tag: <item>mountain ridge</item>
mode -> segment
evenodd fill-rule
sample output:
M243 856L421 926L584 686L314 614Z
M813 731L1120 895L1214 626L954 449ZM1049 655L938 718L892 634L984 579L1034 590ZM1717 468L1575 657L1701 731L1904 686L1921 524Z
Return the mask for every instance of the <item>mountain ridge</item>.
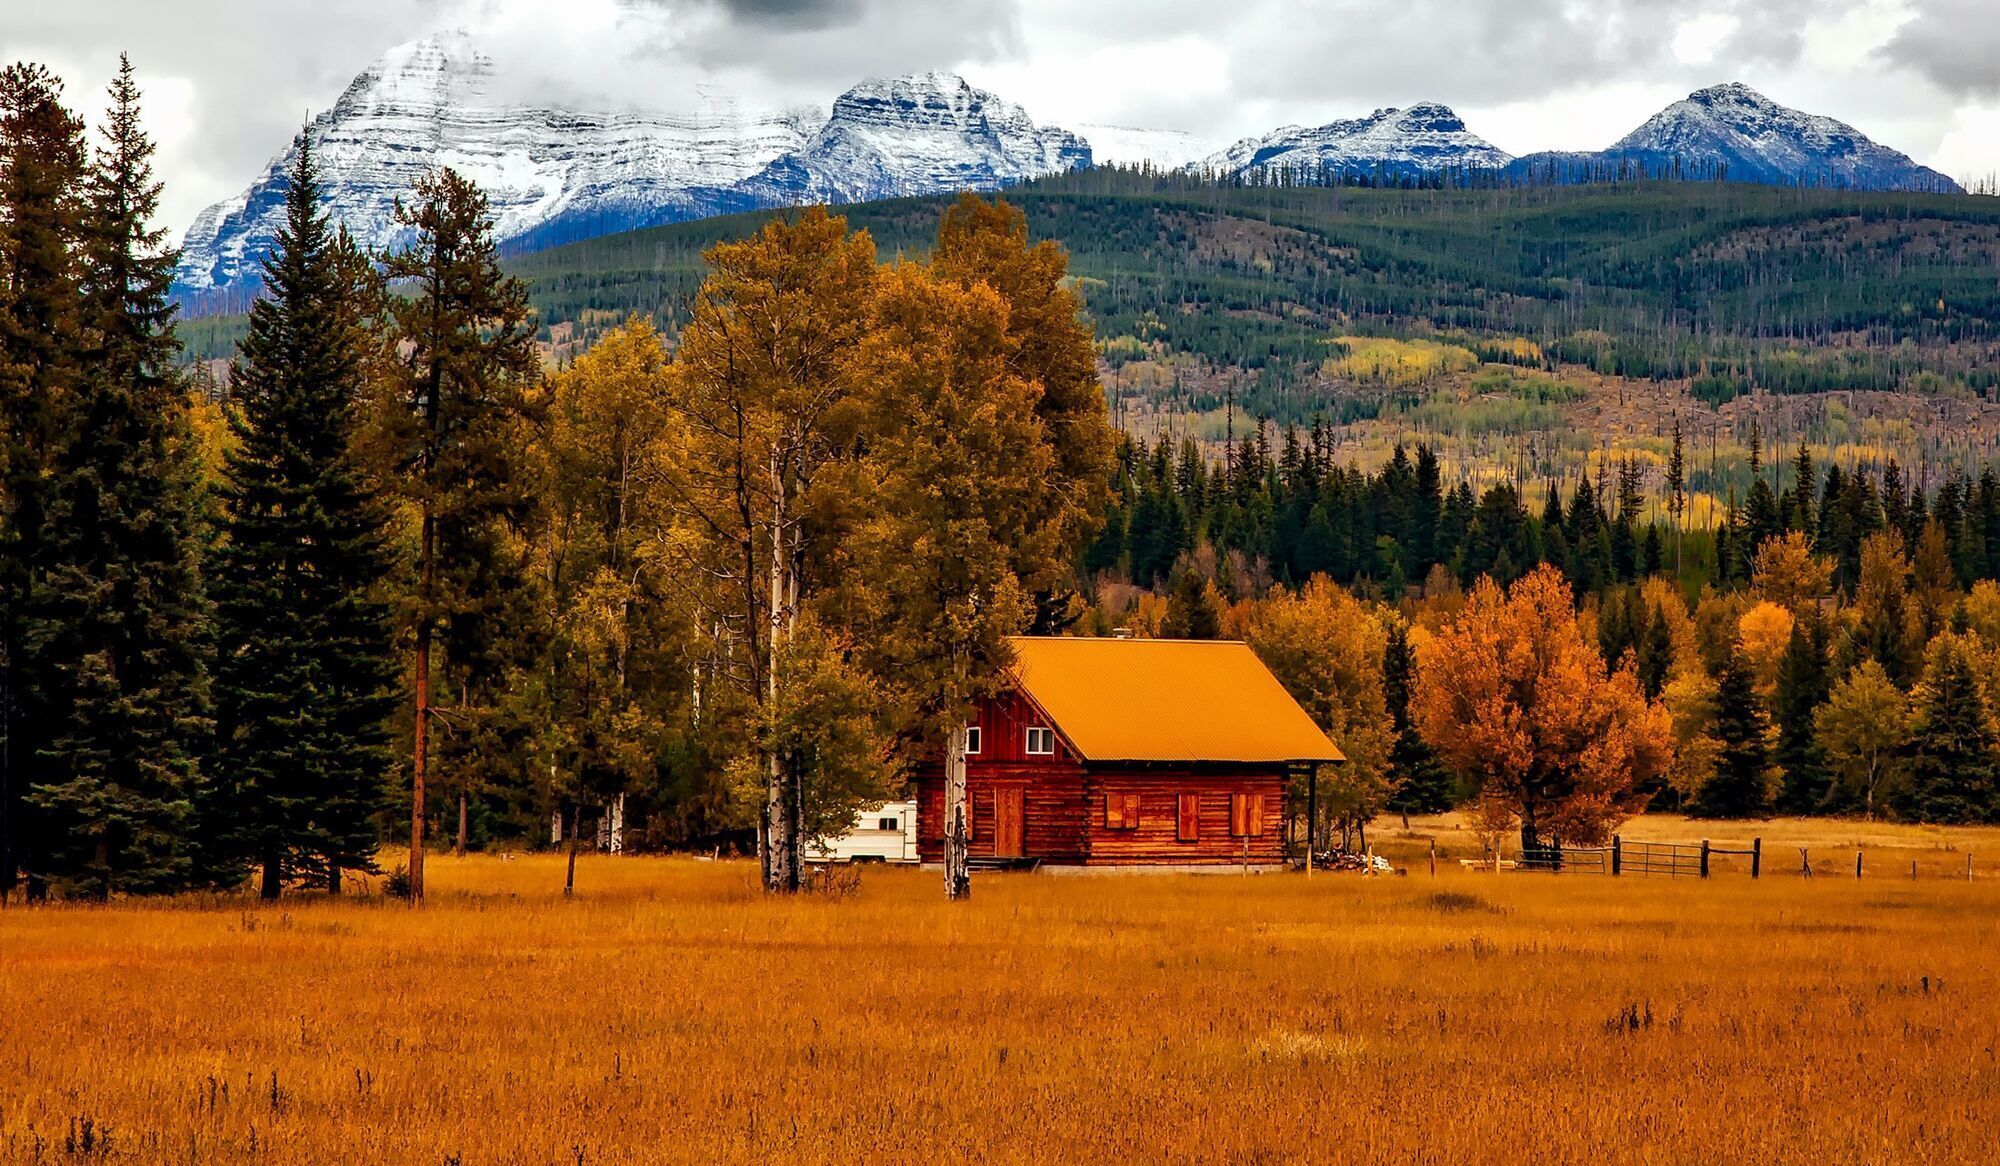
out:
M829 110L762 105L704 86L674 109L595 108L506 98L495 64L473 31L457 28L392 48L358 74L334 104L309 123L331 214L366 246L388 249L404 241L392 208L421 172L442 164L457 169L487 191L503 250L519 254L606 234L750 210L1005 188L1026 180L1100 164L1234 180L1409 182L1449 173L1528 183L1590 181L1631 174L1956 193L1957 183L1833 119L1789 109L1739 83L1711 86L1665 108L1605 150L1511 155L1471 131L1450 107L1431 100L1313 126L1289 126L1221 146L1181 132L1094 125L1081 132L1037 122L1021 106L941 69L862 81L837 97ZM253 291L281 218L284 176L298 147L296 141L272 160L246 191L203 210L186 232L176 291L190 308Z

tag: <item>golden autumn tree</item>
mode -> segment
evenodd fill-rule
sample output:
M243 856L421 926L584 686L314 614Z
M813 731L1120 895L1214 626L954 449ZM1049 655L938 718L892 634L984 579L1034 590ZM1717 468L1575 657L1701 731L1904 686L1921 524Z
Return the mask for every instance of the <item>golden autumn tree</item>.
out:
M613 853L623 850L626 794L656 767L668 710L683 704L688 686L686 654L690 633L679 597L645 553L647 541L669 516L669 499L656 478L651 455L670 428L671 362L663 339L650 322L636 317L604 336L570 368L551 379L552 397L544 439L534 447L543 506L531 554L550 633L535 692L547 711L539 753L549 762L551 809L577 814L579 798L599 800L609 812L608 841Z
M1343 832L1362 827L1384 807L1396 787L1389 763L1396 733L1385 695L1383 665L1389 632L1380 615L1328 578L1317 575L1299 592L1278 592L1265 599L1242 602L1231 614L1229 631L1242 637L1311 717L1336 741L1347 758L1346 765L1321 768L1323 808Z
M1634 789L1664 771L1672 758L1672 728L1664 706L1646 701L1632 669L1609 670L1596 647L1579 631L1569 586L1553 568L1542 567L1504 590L1489 580L1480 581L1457 618L1418 648L1418 670L1412 704L1419 732L1445 762L1475 782L1481 799L1500 803L1519 816L1523 848L1537 849L1551 842L1595 843L1638 808Z
M853 464L845 496L855 503L854 522L841 547L848 562L837 597L868 659L902 713L908 736L925 754L945 756L946 890L952 899L968 896L964 731L973 701L993 691L1010 656L1006 637L1026 630L1034 618L1033 593L1060 578L1071 550L1044 522L1057 458L1036 409L1042 386L1013 370L1007 305L989 285L952 283L915 264L899 263L881 274L866 337L854 356L854 376L864 395L863 455Z
M771 722L764 709L784 702L786 646L820 579L814 568L828 550L816 512L822 505L824 472L849 451L855 421L849 362L866 333L877 266L874 244L865 232L848 233L846 221L815 207L768 224L750 239L717 245L706 254L711 271L696 298L674 361L665 431L653 447L651 469L666 498L667 519L649 545L660 569L679 586L712 646L710 676L749 703L753 722ZM763 739L755 744L764 781L757 826L765 887L777 891L798 889L798 858L805 800L795 756Z
M1768 538L1757 549L1752 567L1751 593L1757 598L1796 612L1807 603L1815 603L1831 593L1833 566L1831 559L1813 554L1803 533L1792 531L1780 537Z
M963 193L943 215L929 267L935 277L967 287L983 283L1005 304L1006 368L1012 376L1036 386L1033 409L1050 462L1044 488L1025 517L1032 534L1016 544L1016 568L1034 592L1037 630L1058 631L1077 615L1068 558L1098 532L1108 502L1116 434L1109 421L1092 332L1082 313L1082 303L1068 285L1067 252L1055 240L1030 241L1024 212L1002 199L986 200Z

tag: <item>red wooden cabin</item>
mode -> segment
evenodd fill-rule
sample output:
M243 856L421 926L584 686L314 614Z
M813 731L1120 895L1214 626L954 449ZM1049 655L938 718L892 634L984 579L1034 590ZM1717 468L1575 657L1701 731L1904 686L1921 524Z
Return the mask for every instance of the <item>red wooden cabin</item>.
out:
M1005 695L981 704L967 732L970 851L975 859L1033 859L1051 865L1189 865L1282 863L1288 778L1298 768L1345 758L1244 643L1208 641L1021 637L1013 641L1016 658ZM942 862L944 820L942 758L916 775L919 853L924 863Z

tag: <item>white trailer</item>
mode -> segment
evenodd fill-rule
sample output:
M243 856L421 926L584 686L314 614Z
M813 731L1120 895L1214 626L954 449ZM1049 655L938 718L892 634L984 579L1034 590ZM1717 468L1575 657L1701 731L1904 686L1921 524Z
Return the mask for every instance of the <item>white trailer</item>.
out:
M846 833L819 841L808 841L805 846L805 861L817 863L887 863L914 864L919 861L917 838L917 806L914 800L885 803L864 809Z

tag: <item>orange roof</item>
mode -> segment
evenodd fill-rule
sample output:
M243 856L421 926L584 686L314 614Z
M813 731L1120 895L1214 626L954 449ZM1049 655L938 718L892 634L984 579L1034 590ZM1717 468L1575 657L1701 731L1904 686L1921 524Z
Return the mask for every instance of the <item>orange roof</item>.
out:
M1015 676L1027 696L1049 716L1060 733L1088 761L1344 761L1344 756L1244 642L1100 638L1014 637Z

